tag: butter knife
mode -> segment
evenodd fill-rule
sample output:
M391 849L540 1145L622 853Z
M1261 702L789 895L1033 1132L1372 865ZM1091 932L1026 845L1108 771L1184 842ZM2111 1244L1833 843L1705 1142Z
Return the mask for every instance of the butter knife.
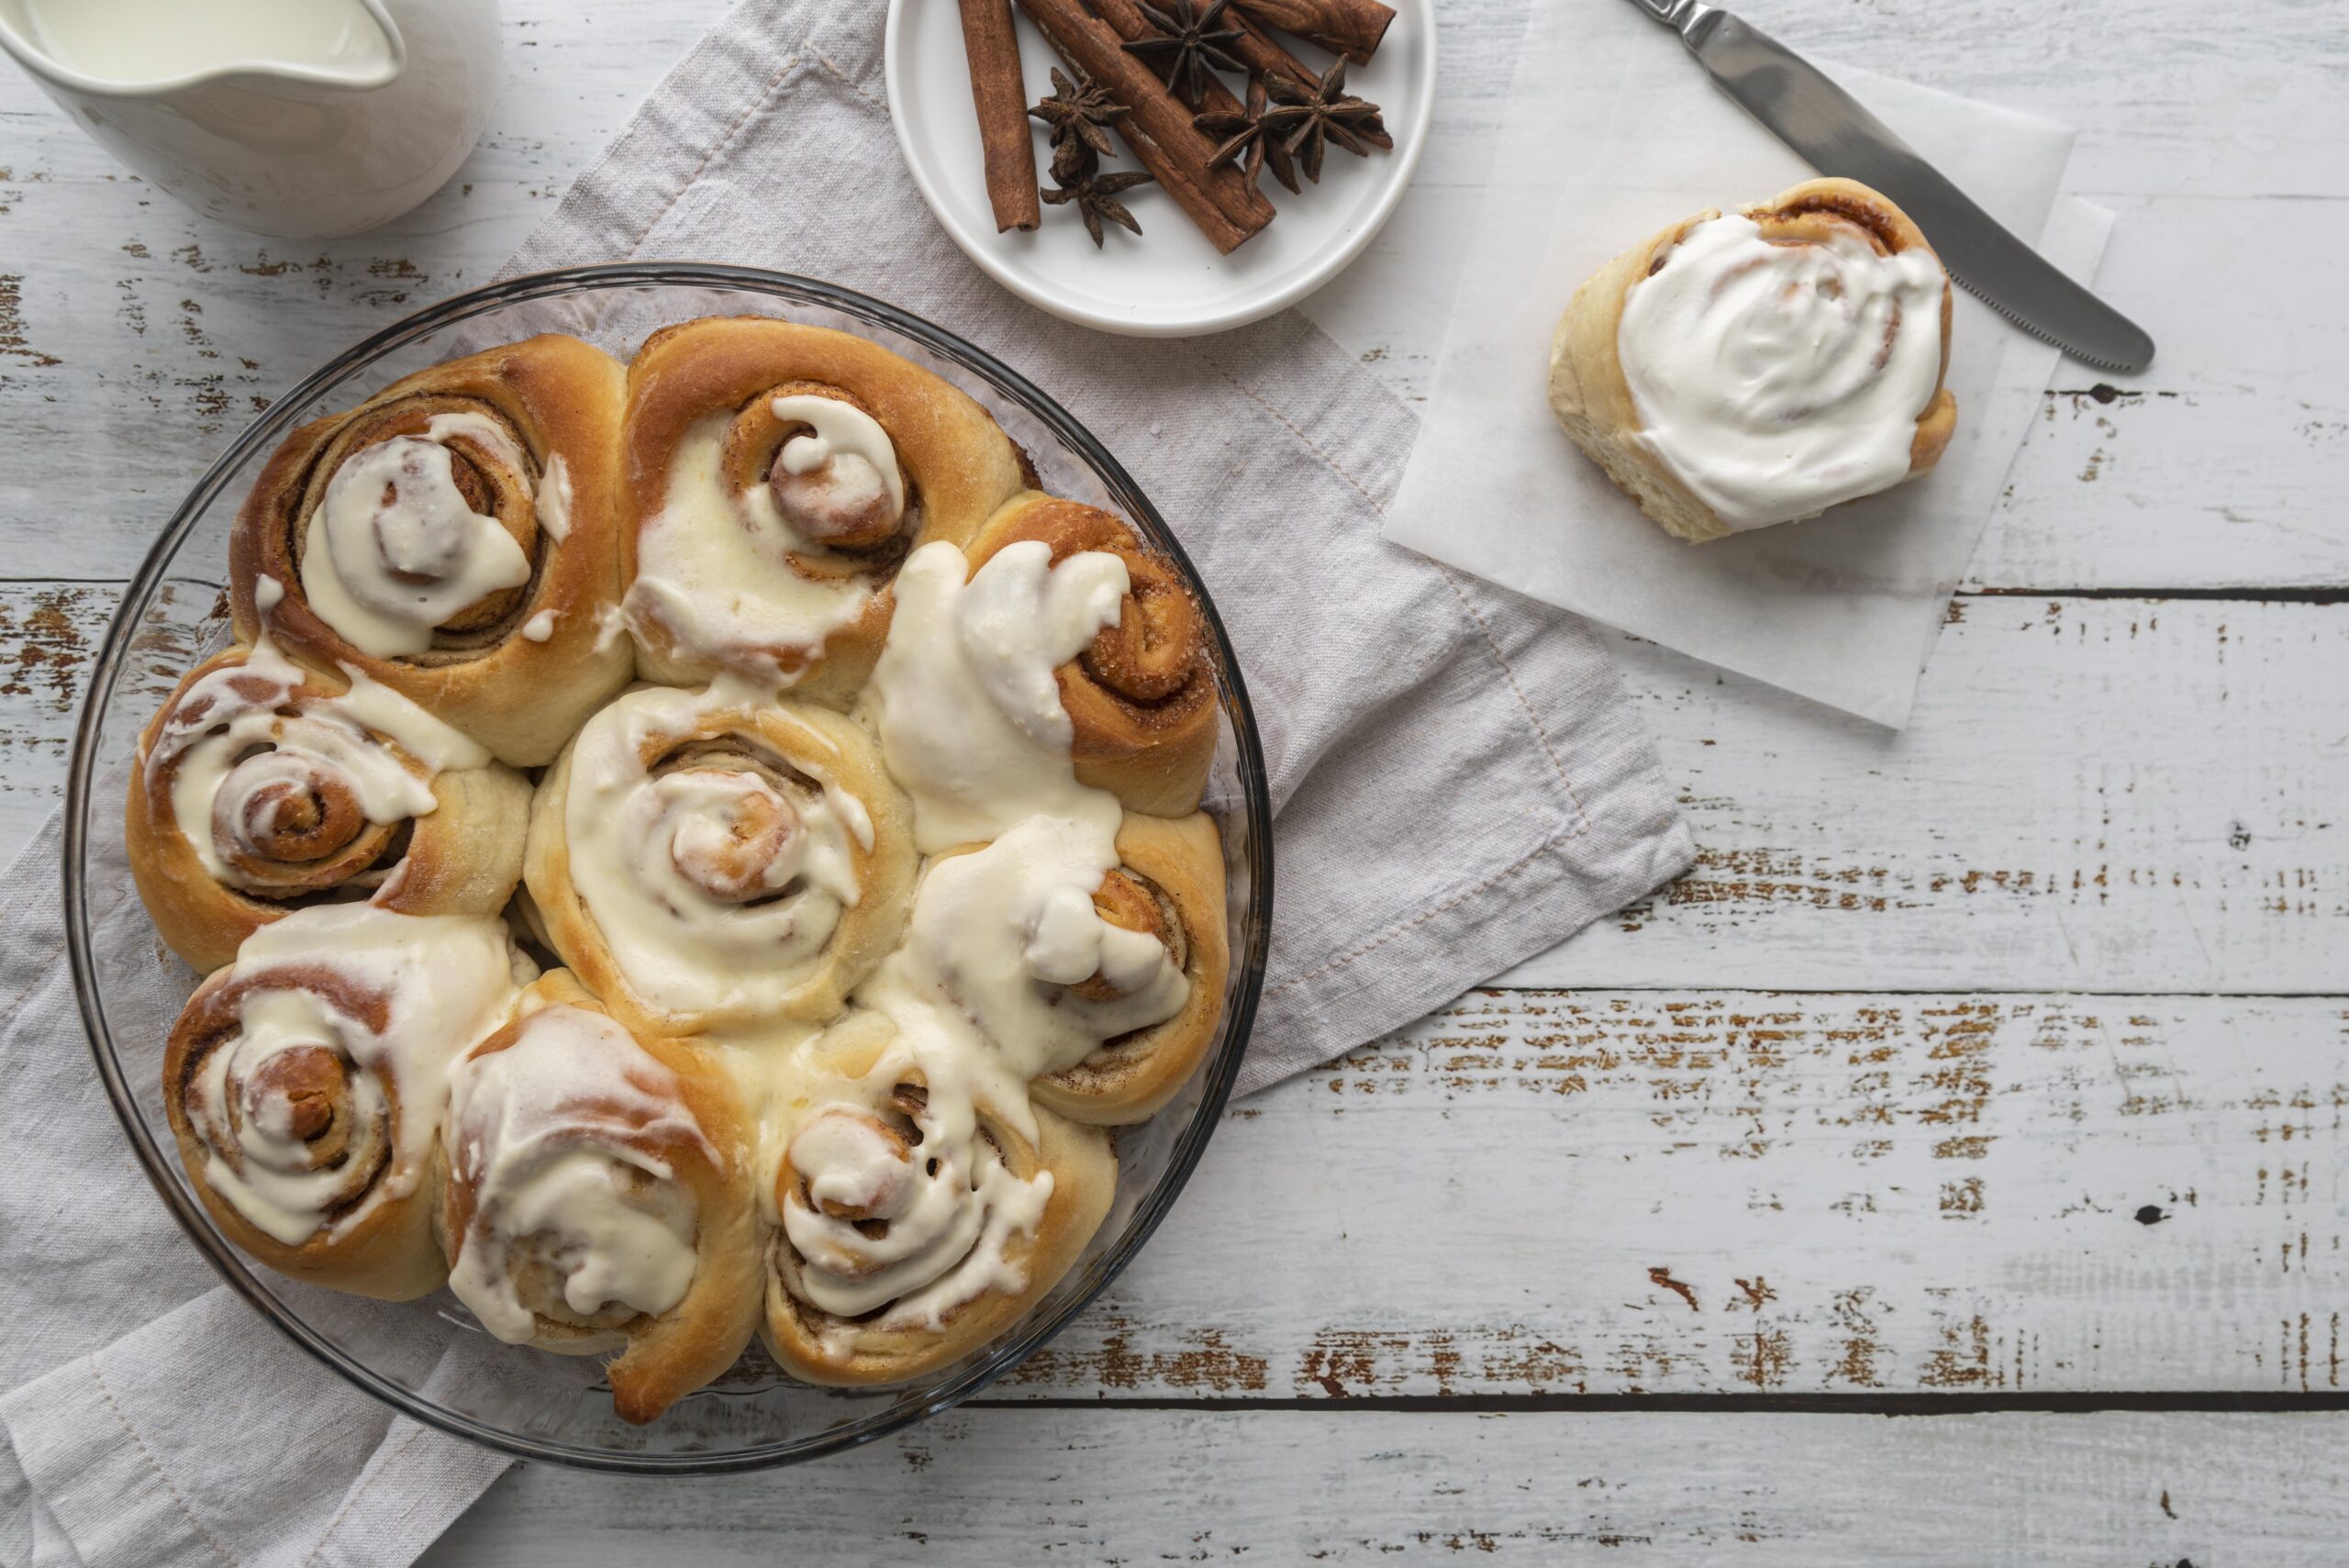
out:
M1716 82L1736 103L1824 174L1854 178L1884 193L1917 221L1953 279L2015 324L2091 365L2131 373L2144 371L2154 356L2154 344L2143 330L2054 267L2001 226L1858 102L1807 61L1737 16L1698 0L1632 0L1653 18L1674 28Z

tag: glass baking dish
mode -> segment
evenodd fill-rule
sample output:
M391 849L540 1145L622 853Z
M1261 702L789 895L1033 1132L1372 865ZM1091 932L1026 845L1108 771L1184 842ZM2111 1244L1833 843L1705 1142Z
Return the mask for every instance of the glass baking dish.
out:
M179 1223L227 1283L297 1344L344 1378L417 1419L523 1458L624 1473L707 1474L789 1463L863 1441L956 1404L1011 1369L1069 1322L1134 1256L1170 1208L1211 1135L1241 1061L1262 984L1272 893L1269 801L1261 749L1232 647L1182 546L1115 457L1043 392L994 358L931 323L853 291L787 274L726 266L632 262L548 272L462 294L382 330L325 365L255 421L202 476L170 519L129 587L98 654L73 743L65 820L64 872L70 962L98 1073L137 1158ZM226 543L237 506L270 453L296 424L350 406L402 375L451 356L548 330L582 336L624 359L655 328L704 315L774 315L855 331L925 366L979 399L1030 456L1047 491L1119 510L1178 566L1208 612L1223 718L1206 806L1221 828L1228 863L1231 965L1221 1029L1208 1062L1168 1108L1117 1136L1121 1175L1111 1212L1081 1262L1008 1333L921 1384L878 1390L817 1389L788 1379L757 1346L727 1375L644 1428L615 1416L597 1362L498 1343L447 1293L393 1306L302 1286L252 1263L217 1231L186 1184L164 1113L160 1081L163 1040L197 976L161 951L133 890L124 849L123 802L139 732L188 667L227 641Z

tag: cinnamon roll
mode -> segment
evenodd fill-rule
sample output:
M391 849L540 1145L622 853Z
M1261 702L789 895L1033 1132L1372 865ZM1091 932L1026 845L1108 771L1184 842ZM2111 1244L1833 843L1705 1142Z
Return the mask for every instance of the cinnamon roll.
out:
M673 684L695 684L729 669L794 687L795 697L844 706L864 683L890 622L892 578L910 550L934 539L966 541L996 506L1023 484L1024 459L980 405L934 375L875 344L838 331L758 317L696 320L653 335L630 363L626 426L628 617L645 676Z
M1036 1103L1077 1121L1099 1125L1128 1125L1144 1120L1170 1101L1202 1062L1216 1036L1229 969L1224 865L1219 837L1211 819L1197 814L1178 820L1129 815L1116 838L1119 865L1106 873L1092 895L1093 909L1104 927L1095 970L1061 990L1071 1004L1114 1008L1136 994L1146 994L1168 972L1180 973L1186 985L1180 1007L1166 1018L1111 1035L1075 1063L1047 1072L1030 1086ZM1163 960L1137 943L1131 954L1121 952L1108 936L1113 931L1138 934L1159 945ZM1059 982L1039 979L1049 1006Z
M524 993L516 1019L473 1049L453 1069L445 1143L448 1175L445 1217L451 1290L498 1339L570 1354L618 1353L606 1368L618 1415L645 1423L729 1367L754 1334L762 1300L755 1202L749 1180L749 1132L729 1077L693 1042L633 1037L564 971L552 971Z
M273 454L239 513L229 548L233 607L239 640L273 637L295 657L317 667L351 667L409 697L518 767L548 763L584 717L627 682L634 656L616 618L620 583L615 500L623 372L608 356L575 339L549 335L446 362L406 377L351 411L305 425Z
M1031 492L1015 498L988 521L969 550L969 565L978 573L1005 549L1025 540L1043 543L1054 570L1078 552L1114 557L1126 574L1115 615L1053 671L1062 706L1069 720L1071 754L1079 783L1114 793L1129 810L1177 817L1197 810L1216 743L1218 706L1204 614L1173 563L1145 547L1126 521L1106 510Z
M1887 197L1848 179L1818 179L1730 217L1710 211L1670 227L1619 257L1578 289L1554 333L1549 399L1566 433L1663 528L1692 542L1817 515L1828 506L1878 492L1934 467L1954 429L1955 401L1945 387L1953 301L1946 274L1918 228Z
M503 1023L529 971L492 917L406 917L355 904L301 909L250 937L234 962L199 985L168 1037L163 1069L164 1104L191 1184L221 1229L245 1251L283 1273L382 1299L406 1300L438 1288L447 1271L433 1229L441 1176L438 1150L450 1062Z
M477 744L359 671L343 682L300 669L267 644L218 655L191 672L143 733L131 778L126 821L128 857L144 902L167 944L199 972L229 963L247 937L308 901L366 898L381 908L409 915L495 915L518 884L530 787Z
M656 1034L691 1033L780 1018L825 1020L897 940L916 863L907 805L863 729L825 708L774 704L722 685L701 693L647 686L624 695L591 719L540 786L524 857L526 881L551 946L630 1025Z
M1016 1085L992 1077L968 1045L943 1032L907 1034L878 1014L857 1014L817 1041L766 1193L772 1226L763 1336L777 1361L795 1376L823 1385L863 1385L907 1381L951 1364L1013 1325L1074 1266L1106 1216L1114 1190L1117 1163L1107 1135L1026 1105Z

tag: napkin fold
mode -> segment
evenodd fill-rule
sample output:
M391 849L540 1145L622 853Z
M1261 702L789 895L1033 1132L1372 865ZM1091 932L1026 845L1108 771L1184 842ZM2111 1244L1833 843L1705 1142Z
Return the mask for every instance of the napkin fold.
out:
M1386 524L1387 538L1527 595L1894 728L1905 724L1922 667L2059 354L2022 335L1967 293L1956 294L1948 385L1958 400L1956 433L1934 473L1807 522L1770 527L1694 547L1664 533L1571 444L1544 400L1551 333L1575 288L1609 260L1675 219L1765 200L1815 172L1715 87L1671 34L1618 0L1536 6L1520 57L1504 144L1555 150L1533 201L1521 187L1493 192L1475 226L1427 422ZM2058 194L2076 135L2071 128L1860 71L1833 68L1833 76L2002 222L2077 278L2094 274L2111 217Z
M1271 769L1278 882L1273 955L1241 1092L1271 1083L1408 1021L1676 875L1692 851L1652 748L1589 628L1384 541L1377 527L1417 424L1391 395L1299 315L1194 343L1108 339L1020 305L977 272L930 219L897 157L882 86L882 26L869 0L744 0L666 81L518 254L509 272L640 256L738 261L826 277L921 313L998 354L1059 399L1127 463L1198 562L1238 648ZM318 1366L218 1284L146 1185L90 1070L63 962L54 821L0 881L0 1134L23 1151L0 1195L12 1266L0 1287L9 1334L0 1351L0 1562L65 1564L407 1562L473 1501L507 1461L398 1417ZM116 984L185 988L133 900L95 916ZM429 1381L484 1375L413 1309L406 1373ZM284 1283L314 1322L368 1313L374 1336L397 1311Z

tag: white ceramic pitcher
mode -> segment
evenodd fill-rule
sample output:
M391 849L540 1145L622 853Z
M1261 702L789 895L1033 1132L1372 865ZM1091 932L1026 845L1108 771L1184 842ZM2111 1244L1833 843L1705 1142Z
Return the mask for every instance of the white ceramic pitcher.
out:
M481 134L497 84L499 37L496 0L0 0L0 45L90 134L123 162L200 213L276 237L323 237L353 233L389 221L424 200L451 176Z

